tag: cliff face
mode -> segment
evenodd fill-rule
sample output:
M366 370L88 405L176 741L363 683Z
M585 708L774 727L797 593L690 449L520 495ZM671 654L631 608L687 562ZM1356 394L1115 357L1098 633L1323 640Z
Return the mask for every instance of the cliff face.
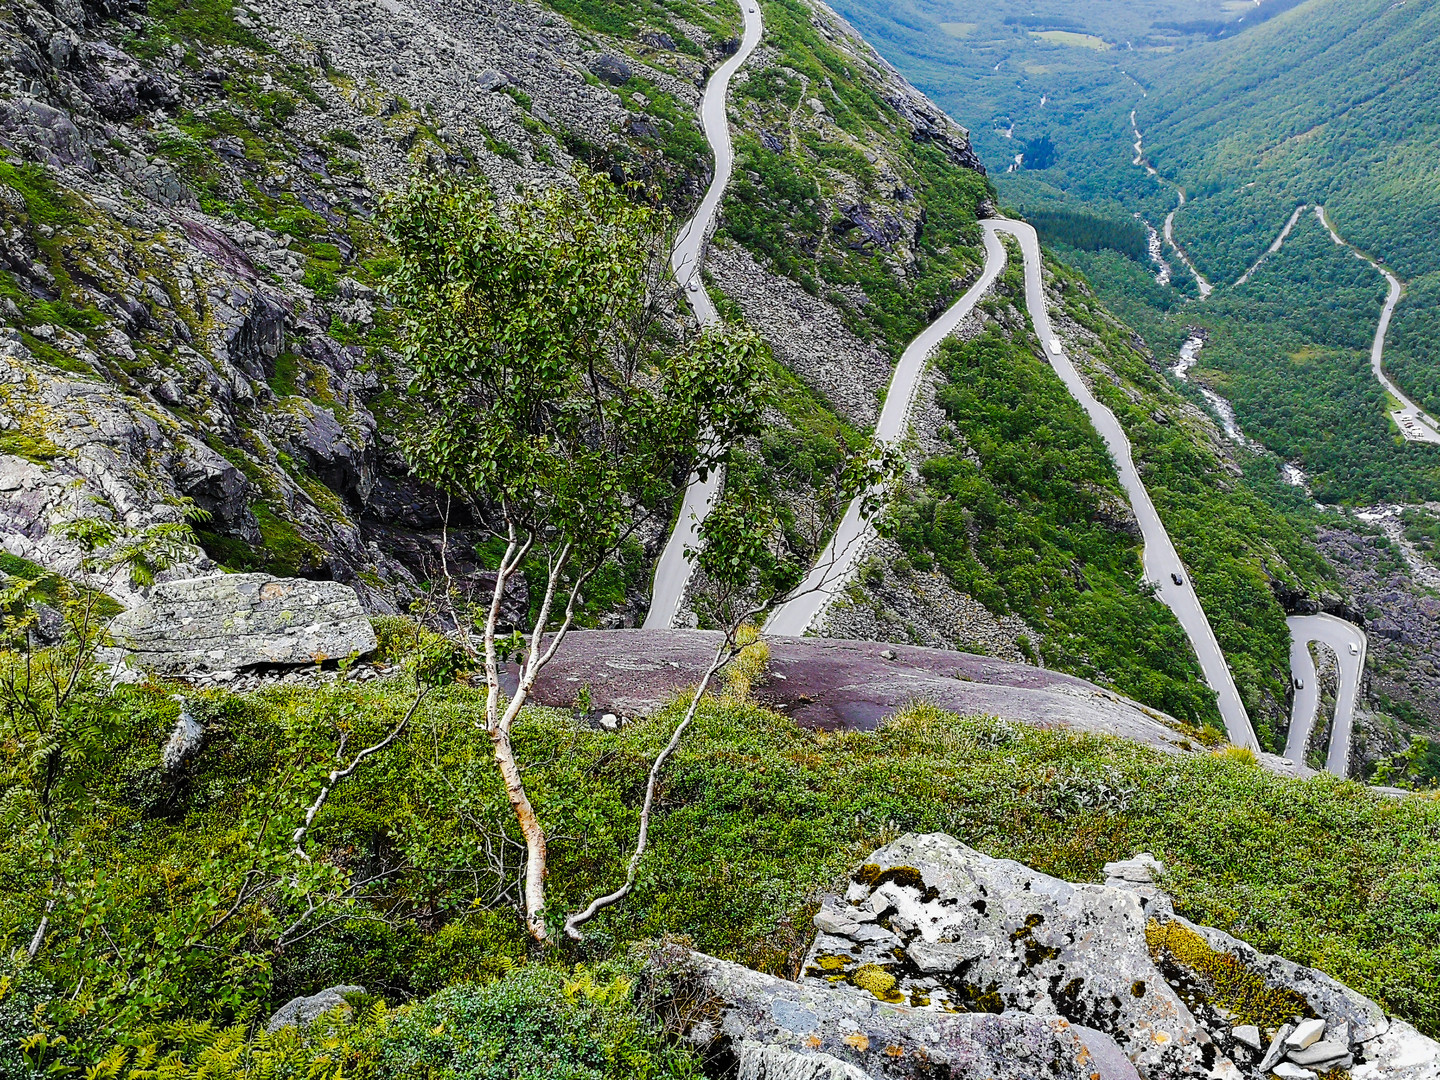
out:
M74 574L80 553L54 530L67 517L109 513L134 528L179 517L188 498L212 515L188 572L217 564L347 581L378 611L401 605L427 573L439 546L436 498L407 480L389 430L400 421L391 320L377 291L387 266L378 199L419 168L470 172L502 191L561 182L579 162L649 184L683 217L708 183L709 153L695 116L707 71L734 46L739 9L696 4L649 23L622 4L593 26L536 3L257 0L253 5L97 0L17 0L0 12L0 485L0 543L12 554ZM915 264L928 176L975 164L966 136L823 8L785 3L784 29L745 73L818 71L834 98L866 103L861 117L813 110L798 154L816 189L804 213L789 213L788 236L838 266L875 264L882 286L908 294L925 274ZM855 283L832 308L868 337L885 337L863 285ZM761 282L783 266L763 229L741 239L763 260ZM753 171L753 187L783 209L782 178ZM759 110L737 105L732 116L745 140ZM851 361L844 352L824 368L832 385Z

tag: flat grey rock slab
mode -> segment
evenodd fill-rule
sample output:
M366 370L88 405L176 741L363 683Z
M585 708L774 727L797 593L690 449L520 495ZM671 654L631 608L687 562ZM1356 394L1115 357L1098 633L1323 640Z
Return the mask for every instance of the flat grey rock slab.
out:
M374 631L354 589L337 582L275 577L260 573L223 575L166 582L153 587L144 605L119 614L110 625L111 635L138 665L165 674L234 670L265 665L303 665L367 654L377 647Z
M1120 736L1175 753L1187 743L1170 716L1071 675L979 655L922 647L840 639L766 637L772 654L765 678L754 691L757 701L787 714L803 727L827 730L871 730L915 700L962 714L994 716L1038 726ZM673 629L571 632L537 682L533 693L538 703L562 708L574 706L582 688L588 689L592 710L628 716L652 715L681 690L697 683L719 640L718 632Z

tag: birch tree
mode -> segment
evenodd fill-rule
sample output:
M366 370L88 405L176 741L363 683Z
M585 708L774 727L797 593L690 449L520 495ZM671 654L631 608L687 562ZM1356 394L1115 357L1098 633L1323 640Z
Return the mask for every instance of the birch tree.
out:
M411 374L408 392L418 418L403 446L415 475L464 505L504 544L488 600L476 622L489 690L483 723L527 852L522 900L528 929L536 940L547 940L545 902L546 832L527 793L512 742L512 726L582 606L585 586L645 520L667 514L678 489L717 466L735 440L757 430L763 401L764 346L754 334L710 329L678 342L658 317L675 288L667 262L672 221L633 189L620 191L603 178L581 173L572 185L499 203L486 190L454 180L419 181L387 203L387 217L400 262L389 287L402 319L404 362ZM500 693L501 658L506 646L501 616L507 585L523 572L532 586L532 606L518 655L518 686L507 702Z

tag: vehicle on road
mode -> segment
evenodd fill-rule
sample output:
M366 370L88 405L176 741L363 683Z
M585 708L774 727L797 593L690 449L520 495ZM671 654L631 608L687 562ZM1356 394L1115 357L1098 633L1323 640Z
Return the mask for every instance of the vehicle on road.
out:
M1051 353L1058 356L1062 351L1062 346L1060 340L1057 338L1051 338L1049 345Z
M695 293L699 291L700 285L698 279L692 278L689 282L687 287L690 292Z
M1179 573L1171 572L1171 578L1175 585L1181 586L1185 583L1182 577Z
M1295 690L1303 690L1304 686L1303 678L1296 676L1293 681Z
M1348 646L1350 655L1354 656L1359 655L1359 647L1356 643L1352 642Z

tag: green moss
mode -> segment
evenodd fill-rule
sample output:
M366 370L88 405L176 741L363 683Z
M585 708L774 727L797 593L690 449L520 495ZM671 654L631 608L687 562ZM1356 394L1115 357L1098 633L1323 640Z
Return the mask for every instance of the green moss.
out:
M903 887L912 887L923 891L926 888L922 874L917 868L906 866L898 866L887 868L882 868L875 864L865 864L852 875L854 881L874 888L886 883L891 882Z
M234 570L261 570L282 577L303 576L320 568L324 564L325 552L319 546L301 536L293 524L278 515L265 503L257 503L251 507L262 535L261 545L255 548L239 538L203 531L197 533L205 550L224 567Z
M24 198L27 215L31 223L59 227L84 221L89 217L76 197L65 192L51 177L43 167L32 164L13 164L6 160L0 160L0 181L19 192Z
M300 357L294 352L287 351L279 353L274 362L274 369L267 379L267 383L277 396L282 397L298 396L300 392L297 385L297 379L300 368Z
M1261 976L1250 969L1234 954L1216 952L1202 936L1176 922L1161 923L1151 918L1146 927L1146 940L1152 957L1160 964L1169 963L1178 965L1202 979L1207 986L1211 1003L1233 1013L1239 1023L1254 1024L1263 1030L1277 1028L1297 1016L1314 1016L1314 1011L1302 995L1286 987L1273 987Z
M146 11L154 22L143 38L154 43L168 39L197 41L214 46L224 45L237 46L256 52L269 52L268 46L255 34L236 20L235 13L239 9L228 0L150 0Z
M56 575L30 560L0 550L0 578L19 578L39 583L35 591L36 599L58 609L69 599L76 597L93 597L95 601L95 612L103 619L111 618L122 610L122 606L110 596Z
M58 446L44 436L21 431L0 432L0 453L21 457L36 464L45 464L59 456L61 452Z

